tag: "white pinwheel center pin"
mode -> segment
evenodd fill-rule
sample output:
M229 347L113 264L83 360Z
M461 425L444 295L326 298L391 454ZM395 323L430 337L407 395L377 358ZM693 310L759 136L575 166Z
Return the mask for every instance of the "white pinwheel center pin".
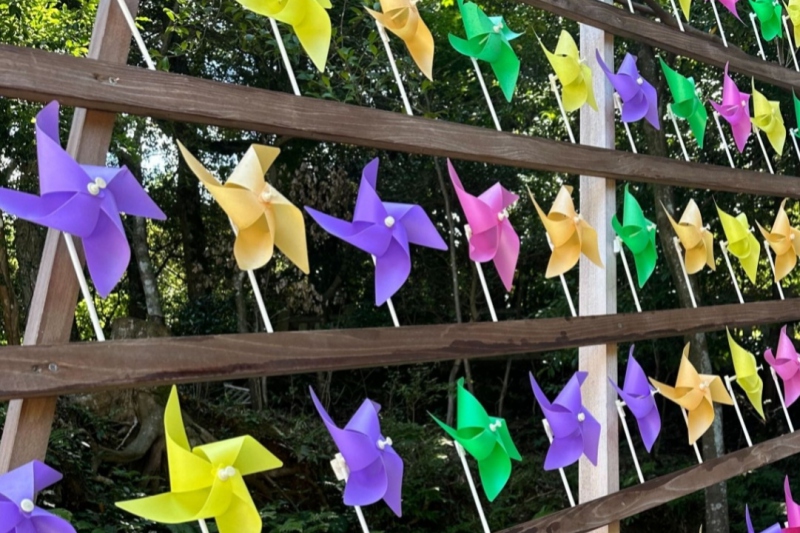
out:
M87 190L91 195L96 196L100 193L100 191L106 188L107 184L105 180L100 177L96 177L93 181L87 184Z
M260 201L263 203L269 203L272 201L273 195L271 188L270 189L267 185L263 190L260 195Z
M20 509L26 513L30 513L34 511L35 506L32 500L25 498L27 499L23 499L20 503Z
M391 216L387 216L384 221L386 227L391 228L395 225L395 221L394 217Z
M585 415L582 411L581 413L578 413L577 418L578 421L580 422L584 422L585 420Z
M700 383L699 388L700 390L704 390L708 388L708 383L704 381Z
M501 222L508 218L509 215L507 210L505 209L503 209L503 210L499 212L497 216L499 222L500 221Z
M502 426L502 420L498 420L490 424L489 427L490 431L495 432Z
M237 472L235 468L231 466L227 466L219 469L217 473L218 477L221 481L226 481L235 476Z
M392 446L393 444L393 440L389 437L384 438L386 439L379 439L376 444L378 448L382 451L387 447L385 446Z
M500 22L493 27L493 31L496 33L500 33L504 27L502 23Z
M639 77L636 79L636 83L639 85L643 85L644 81L645 80L641 77Z

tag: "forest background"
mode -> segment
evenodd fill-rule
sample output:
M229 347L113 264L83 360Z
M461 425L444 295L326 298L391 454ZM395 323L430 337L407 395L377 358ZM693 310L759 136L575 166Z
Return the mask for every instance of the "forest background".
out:
M126 227L135 254L125 278L109 299L96 301L108 336L115 338L259 331L259 315L245 274L237 269L232 255L233 238L226 217L179 158L175 141L180 139L217 175L226 178L251 143L273 144L283 151L267 178L298 206L308 205L346 219L351 215L362 167L373 157L381 157L378 189L383 199L422 204L450 245L449 253L414 248L412 275L394 299L402 325L491 320L473 264L469 261L461 227L463 219L442 159L125 116L119 116L108 163L129 165L170 219L161 224L128 216ZM568 506L558 473L542 470L547 443L526 375L531 370L552 398L577 368L577 349L540 355L262 379L181 387L191 440L197 444L249 432L285 461L282 469L247 479L268 532L338 533L359 530L353 511L342 504L342 489L328 465L335 449L311 403L307 388L314 385L336 421L343 424L366 396L382 404L382 425L406 463L403 518L397 519L382 503L365 509L373 532L474 532L481 528L453 448L427 413L453 420L453 383L461 375L489 411L505 417L524 458L496 502L484 507L495 530ZM82 532L195 531L196 525L162 527L124 514L113 502L167 489L162 421L165 389L150 389L60 399L47 461L66 476L44 499ZM233 0L142 1L138 20L150 51L161 70L285 92L292 92L267 20L245 10ZM306 277L280 255L256 273L277 331L390 326L388 311L374 306L372 263L366 255L331 237L306 217L312 275ZM541 222L523 192L527 184L546 207L562 183L577 185L577 177L456 161L456 166L467 190L479 193L497 180L522 197L509 216L523 241L513 290L507 295L491 265L485 269L500 320L565 316L570 313L557 280L543 278L549 252ZM303 95L402 112L400 100L375 25L359 1L341 0L332 6L333 40L327 71L318 74L287 27L282 29ZM624 521L624 531L743 532L745 504L749 504L757 529L783 519L782 481L800 462L793 457ZM512 43L523 64L516 98L507 104L487 67L483 69L505 130L565 141L567 137L546 78L551 71L536 36L552 50L562 28L577 36L576 24L509 0L481 3L488 14L503 14L512 29L525 34ZM470 61L448 46L446 34L464 35L459 10L452 0L424 0L419 7L437 42L433 83L423 78L397 38L392 43L416 115L485 127L493 127ZM718 238L721 232L713 201L730 212L740 210L770 227L780 199L634 184L631 189L659 230L660 266L640 294L644 310L688 307L688 296L670 240L673 234L659 201L675 213L694 197ZM86 54L98 0L0 0L0 42L81 56ZM36 278L45 230L4 214L0 219L0 305L3 343L18 345ZM33 120L41 105L0 98L0 185L38 193ZM669 384L675 379L683 344L692 340L692 361L707 373L733 373L724 332L639 343L635 353L649 375ZM705 97L719 98L722 70L617 38L617 63L627 50L638 56L641 72L659 88L662 117L668 97L657 56L697 82ZM695 462L678 409L658 398L666 429L648 457L634 435L645 475L651 479ZM705 458L747 446L732 410L726 409L702 443ZM765 379L766 422L761 422L747 404L744 413L755 443L787 432L771 380ZM719 256L717 272L694 276L694 289L702 306L737 301ZM679 147L667 121L660 132L637 123L632 130L641 152L680 158ZM704 150L686 136L692 160L727 165L717 132L709 123ZM758 355L776 343L779 324L739 331L743 344ZM728 40L756 55L752 29L723 12ZM743 284L746 301L777 298L763 254L758 285ZM759 91L780 102L788 127L794 126L790 94L759 83ZM764 158L752 140L743 155L734 154L738 167L764 169ZM72 341L93 338L84 303L79 302ZM625 442L620 444L620 485L637 483ZM709 5L696 3L692 25L715 31ZM618 295L620 313L636 311L620 268ZM789 147L776 164L777 172L796 175L798 165ZM768 59L788 64L788 49L768 44ZM796 272L783 284L788 297L798 291ZM62 138L66 136L72 109L62 110ZM621 378L630 346L619 346ZM577 271L565 276L577 299ZM797 203L788 204L792 223L800 222ZM623 130L617 129L618 148L628 150ZM667 17L655 0L648 0L648 9ZM144 65L135 47L128 63ZM577 466L566 470L577 489ZM734 77L741 88L749 87L750 79ZM0 425L7 406L0 404Z

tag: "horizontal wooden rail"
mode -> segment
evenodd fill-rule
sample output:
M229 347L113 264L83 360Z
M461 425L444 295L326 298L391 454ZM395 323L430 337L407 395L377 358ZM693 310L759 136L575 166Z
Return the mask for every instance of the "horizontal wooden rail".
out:
M377 328L150 339L99 343L74 343L56 346L4 347L0 349L0 400L92 392L111 389L328 371L540 352L613 342L628 342L678 336L696 332L720 330L726 326L743 326L800 320L800 298L784 301L775 301L600 316L386 328Z
M497 533L584 533L624 519L758 468L788 457L800 452L800 432L793 432L726 455L619 491L577 506L565 509L537 519L502 530Z
M688 28L686 33L672 26L650 20L643 16L631 13L626 9L595 0L515 0L518 2L542 9L575 21L599 28L614 35L651 45L657 48L712 65L723 67L729 62L731 70L789 90L795 89L800 90L800 73L777 63L763 60L745 52L731 43L726 48L720 39Z
M234 85L173 74L117 65L24 48L0 46L0 95L38 101L57 99L66 105L194 123L257 131L392 150L490 163L522 168L595 176L613 179L761 195L800 198L800 180L793 177L768 175L755 172L572 144L419 117Z

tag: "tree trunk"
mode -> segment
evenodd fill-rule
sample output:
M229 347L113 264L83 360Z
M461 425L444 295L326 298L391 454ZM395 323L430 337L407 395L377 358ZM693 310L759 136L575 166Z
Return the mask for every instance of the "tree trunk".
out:
M11 345L19 345L22 339L22 335L20 327L20 305L14 288L9 261L8 253L5 236L5 227L1 212L0 214L0 304L2 308L3 325L5 332L6 341Z

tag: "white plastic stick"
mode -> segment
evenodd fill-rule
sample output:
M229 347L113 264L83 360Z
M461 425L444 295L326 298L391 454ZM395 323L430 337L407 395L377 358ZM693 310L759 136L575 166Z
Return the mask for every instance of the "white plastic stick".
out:
M150 70L156 70L155 65L144 42L131 13L127 5L124 0L117 0L117 3L121 9L123 15L131 31L135 41L147 65Z
M565 278L563 274L559 275L562 286L564 292L570 308L571 314L573 317L577 317L577 313L567 284ZM546 234L547 241L551 251L554 249L552 242L548 234Z
M683 154L685 161L691 161L683 139L681 132L677 123L677 120L669 105L667 105L667 111L668 115L671 120ZM717 0L711 0L712 4Z
M257 279L253 270L248 270L247 273L260 314L266 330L269 334L274 332L263 298ZM238 236L238 229L230 218L229 220L232 230L235 236Z
M721 140L731 168L735 168L735 165L723 130L719 118L719 114L714 110L713 116L719 132Z
M377 28L382 40L395 78L396 84L400 93L406 112L410 116L414 114L404 86L394 58L386 31L382 24L376 21Z
M800 146L798 146L798 142L795 134L799 131L795 128L791 128L790 131L790 136L793 142L798 159L800 159Z
M734 286L739 300L741 304L744 304L744 300L737 280L729 258L729 255L727 249L727 241L720 241L720 246L732 280Z
M754 126L753 129L757 138L759 144L763 153L770 174L774 174L774 170L764 143L760 133L760 130Z
M735 410L748 445L748 447L752 447L752 441L742 416L738 401L734 392L731 384L735 377L725 375L724 378L725 384L730 396L732 398Z
M678 238L673 236L673 243L678 254L679 260L684 278L687 286L693 308L697 308L697 304L688 273L686 268L684 255Z
M777 375L774 368L770 367L770 372L783 410L790 432L794 432L794 428L785 403L785 399L783 393L781 389Z
M711 0L712 7L715 17L720 34L722 40L725 47L729 47L727 41L721 21L719 15L718 9L716 5L716 0Z
M628 0L629 9L632 14L636 13L635 12L633 5L632 0Z
M558 88L556 82L556 76L551 73L549 77L551 89L555 96L557 101L564 124L571 142L576 143L575 137L568 119L568 117L564 108Z
M764 246L773 274L773 278L777 287L781 300L785 299L781 284L777 279L775 264L772 257L771 250L768 240L764 240Z
M784 15L782 18L788 44L791 54L793 61L794 66L796 71L800 72L800 67L798 64L795 48L788 25L787 21L789 17Z
M675 0L670 0L672 8L680 30L681 32L685 32L684 26L683 26L677 6L675 2Z
M198 522L202 533L209 533L209 531L206 523L204 519L199 519Z
M621 120L626 131L627 136L633 153L638 153L632 134L629 127L628 123ZM615 106L620 112L620 120L621 116L623 104L620 97L618 93L614 93L614 100Z
M619 237L615 237L613 247L614 245L614 252L620 254L625 272L628 280L631 291L637 311L641 313L642 311L638 296L624 250L621 239Z
M699 464L703 463L702 457L696 442L692 445L693 447ZM681 411L688 428L688 419L687 414L684 408L680 408Z
M64 238L73 267L79 282L80 287L97 340L102 342L106 340L99 319L92 295L89 288L81 263L76 250L72 235L67 233L63 233Z
M576 503L565 473L564 468L559 468L560 475L568 497L569 502L571 507L575 507ZM553 438L551 427L546 419L542 419L543 425L550 443L552 444Z
M349 476L349 469L341 453L337 453L333 460L329 461L337 479L346 483ZM354 509L362 529L362 533L370 533L362 510L360 506L354 505Z
M628 445L637 473L640 483L644 483L644 479L633 444L631 436L626 419L626 415L624 410L625 402L616 399L616 404L620 420L622 424L626 437Z
M275 19L269 16L269 19L272 31L275 37L290 81L294 94L297 96L301 95L298 84L281 35Z
M498 117L486 85L485 81L478 63L475 58L471 58L475 71L484 95L491 115L497 131L502 131Z
M483 529L484 533L491 533L476 487L467 461L465 451L459 442L454 441L454 444L461 461L476 506Z
M751 12L750 17L754 33L755 34L759 50L759 54L762 59L766 61L766 59L761 39L755 20L757 15L753 12Z
M489 308L491 317L493 322L498 322L498 320L491 296L486 282L482 267L480 262L475 261L474 263L476 267L483 290L486 301Z

